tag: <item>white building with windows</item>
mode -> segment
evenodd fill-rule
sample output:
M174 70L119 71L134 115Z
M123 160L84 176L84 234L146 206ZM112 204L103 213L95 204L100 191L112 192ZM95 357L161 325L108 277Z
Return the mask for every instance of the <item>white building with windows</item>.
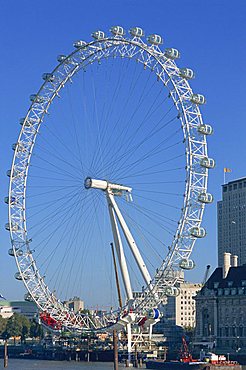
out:
M162 333L164 336L164 340L169 349L170 352L175 351L179 351L181 343L182 335L184 335L184 329L195 328L196 324L196 302L194 298L201 289L203 284L183 282L179 282L180 295L167 298L167 304L162 306L162 310L163 316L159 322L153 327L153 332L158 333Z
M176 302L175 303L175 313L176 325L187 328L187 327L194 328L196 325L196 303L194 298L201 289L203 284L193 283L187 283L185 282L180 284L180 295L175 298Z
M64 303L68 308L76 313L80 312L84 310L84 301L83 301L78 297L74 296L76 297L71 298L67 301L64 302Z
M0 315L4 318L9 318L15 313L21 314L25 316L29 319L32 319L38 315L38 310L37 306L34 302L24 301L9 301L4 300L0 301Z

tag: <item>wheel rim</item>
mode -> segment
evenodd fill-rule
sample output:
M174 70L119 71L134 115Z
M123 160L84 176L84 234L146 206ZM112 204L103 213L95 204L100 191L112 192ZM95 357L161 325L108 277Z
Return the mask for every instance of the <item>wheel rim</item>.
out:
M25 118L15 151L10 177L9 199L18 199L18 202L9 202L9 226L14 255L21 278L31 296L35 301L41 311L47 312L66 327L77 330L86 329L99 329L114 325L126 307L120 312L109 313L100 318L83 315L77 315L65 308L62 304L49 289L36 264L30 245L30 238L27 233L26 216L26 194L28 173L32 155L37 136L53 100L58 96L60 91L78 72L99 61L111 58L125 58L137 60L139 64L152 71L167 90L177 110L183 133L186 162L186 182L183 206L177 229L168 253L162 264L158 265L158 271L153 276L151 286L147 286L133 303L135 319L137 321L145 314L146 310L157 307L160 302L164 300L167 292L165 287L174 287L178 279L177 272L180 267L180 261L189 258L197 238L189 232L193 228L200 228L205 204L198 201L199 194L207 192L207 184L208 168L201 166L201 159L207 158L207 148L206 135L198 131L198 127L204 126L198 105L191 101L193 93L187 80L181 76L180 71L173 59L168 58L156 45L148 45L138 37L128 39L123 36L117 35L113 37L107 37L84 44L62 60L46 79L37 94L38 98L31 105ZM23 251L22 256L18 255L19 250Z

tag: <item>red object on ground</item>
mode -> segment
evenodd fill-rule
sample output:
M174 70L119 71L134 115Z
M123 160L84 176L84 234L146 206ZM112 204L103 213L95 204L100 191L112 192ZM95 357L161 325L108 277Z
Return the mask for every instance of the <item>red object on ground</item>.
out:
M182 343L180 359L181 362L186 362L184 363L192 362L193 360L191 353L190 354L189 349L186 341L184 336L182 336Z

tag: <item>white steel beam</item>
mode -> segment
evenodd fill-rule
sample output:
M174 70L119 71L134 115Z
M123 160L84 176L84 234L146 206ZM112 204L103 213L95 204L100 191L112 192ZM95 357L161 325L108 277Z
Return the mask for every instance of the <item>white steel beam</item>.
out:
M145 282L148 286L151 282L151 277L146 266L137 246L133 237L122 215L116 202L114 198L114 195L112 194L108 191L108 196L116 214L119 222L128 244L131 250Z
M107 199L110 218L113 234L117 255L122 277L125 290L128 301L133 299L133 294L128 270L126 260L122 243L115 215L115 212L112 204L108 195L107 193Z

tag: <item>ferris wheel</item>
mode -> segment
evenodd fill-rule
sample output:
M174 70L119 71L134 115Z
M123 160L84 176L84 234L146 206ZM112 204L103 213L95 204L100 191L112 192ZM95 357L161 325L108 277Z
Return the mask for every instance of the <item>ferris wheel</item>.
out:
M205 97L192 91L189 82L195 76L191 68L179 68L174 61L181 56L178 50L170 47L162 51L163 38L153 33L144 40L144 31L138 27L130 29L128 38L122 26L111 27L110 37L100 30L92 33L93 40L88 42L80 40L74 43L74 51L68 55L58 55L58 64L52 72L43 74L43 83L37 93L30 96L31 104L25 117L20 120L21 130L17 142L13 145L14 155L11 169L6 173L10 178L9 194L5 201L9 207L9 222L4 226L10 233L12 246L8 253L15 258L18 269L15 277L23 282L28 292L25 298L35 301L40 311L43 322L55 330L63 328L73 331L121 328L131 323L138 325L147 318L159 319L158 305L168 297L180 294L177 284L180 278L179 270L189 270L195 267L195 262L190 258L196 239L205 237L206 231L201 225L205 205L213 201L212 195L207 192L208 171L216 166L214 160L207 155L207 136L213 133L212 127L203 121L199 106L205 104ZM71 294L103 297L114 290L114 273L109 245L113 239L116 253L120 288L111 301L110 309L100 313L73 312L64 302ZM106 289L106 279L110 285ZM123 297L119 300L120 290ZM97 272L98 280L94 282Z

